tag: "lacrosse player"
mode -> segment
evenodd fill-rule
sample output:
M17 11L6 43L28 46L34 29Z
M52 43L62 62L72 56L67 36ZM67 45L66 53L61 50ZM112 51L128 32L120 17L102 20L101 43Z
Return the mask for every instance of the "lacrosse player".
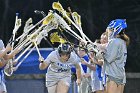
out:
M107 32L104 32L101 36L100 40L96 40L94 43L94 45L91 44L87 44L87 48L89 52L89 56L91 64L90 65L83 61L82 63L87 65L88 67L92 69L91 76L91 80L92 80L91 84L92 88L92 92L97 93L103 93L105 88L104 89L105 82L104 84L105 80L104 82L105 78L104 65L104 58L102 57L98 57L98 52L100 55L100 52L104 52L105 49L107 44L108 40Z
M81 76L82 74L81 78L82 76L81 80L81 84L80 84L78 93L90 93L91 91L91 73L90 75L91 71L87 65L83 64L82 65L82 61L80 65L81 69ZM83 48L81 48L85 46L85 43L83 42L79 42L81 43L78 45L82 47L78 49L78 54L82 59L83 57L83 61L84 59L87 64L89 63L89 57L86 50Z
M73 52L72 53L72 49L70 45L71 44L65 43L61 44L60 44L57 50L51 52L45 60L40 59L39 58L40 62L39 68L42 70L47 68L48 67L46 79L46 86L48 89L48 93L68 93L69 88L71 83L71 66L74 65L75 65L76 69L77 79L77 84L79 85L81 81L81 70L79 64L80 60L78 56Z
M125 83L126 83L125 67L127 56L127 47L129 44L129 37L124 33L126 28L127 28L126 20L122 19L117 19L112 21L111 21L107 28L108 35L108 39L109 39L107 47L104 53L104 59L105 73L107 76L107 84L106 89L107 93L123 93Z
M7 92L5 83L4 74L3 70L5 65L6 65L7 61L5 61L3 57L7 54L7 52L11 50L11 47L8 45L5 49L4 44L2 40L0 40L0 93L6 93Z
M10 42L8 45L7 43L6 49L2 40L0 40L0 93L6 93L7 92L5 84L4 74L4 70L6 65L8 62L8 60L13 58L19 51L20 50L16 48L16 49L11 52L12 46L11 48ZM8 53L9 52L11 53Z
M2 40L0 40L0 93L6 93L7 92L5 83L4 74L4 70L3 72L4 66L5 66L7 62L4 58L4 57L7 53L7 52L11 50L11 46L9 45L8 44L6 48L5 49L4 44Z

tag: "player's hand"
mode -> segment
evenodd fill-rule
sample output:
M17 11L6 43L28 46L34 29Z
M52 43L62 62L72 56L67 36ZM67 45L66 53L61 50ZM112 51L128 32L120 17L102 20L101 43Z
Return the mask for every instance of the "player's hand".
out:
M77 79L76 82L78 86L81 84L81 79Z
M39 63L42 63L44 62L44 59L41 55L41 58L40 56L38 60L41 62Z
M6 47L7 52L8 51L11 51L12 48L9 42Z

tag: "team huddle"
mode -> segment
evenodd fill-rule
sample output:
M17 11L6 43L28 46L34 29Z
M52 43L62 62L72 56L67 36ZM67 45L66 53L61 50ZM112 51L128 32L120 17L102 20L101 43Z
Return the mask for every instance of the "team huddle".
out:
M125 67L127 56L127 47L130 41L128 36L125 33L125 29L127 28L127 24L125 19L116 19L111 21L107 27L105 32L100 36L100 39L95 40L90 40L84 33L82 29L81 24L80 15L77 14L77 12L70 12L68 16L67 12L63 8L59 2L53 2L53 9L57 10L68 20L66 20L56 12L50 10L47 16L46 16L40 21L34 25L32 24L32 20L30 17L27 21L25 25L23 34L15 39L15 34L21 25L21 19L16 16L15 26L12 37L12 38L5 48L3 41L0 39L0 93L7 93L5 83L4 74L11 76L13 73L13 71L16 71L20 65L27 57L31 53L33 49L36 49L39 57L38 59L40 63L39 66L40 70L47 69L46 78L46 86L49 93L68 93L72 80L71 81L72 73L75 73L76 77L76 81L78 89L77 88L78 93L123 93L125 84L126 82ZM38 47L42 39L47 39L45 38L50 36L51 41L52 43L59 42L60 44L57 49L56 49L49 54L46 59L42 57ZM64 38L67 37L63 34L63 31L60 31L63 36L59 36L58 33L51 33L51 30L60 29L60 28L68 33L78 40L79 44L78 45L71 42ZM68 23L72 25L79 31L80 35L75 32ZM26 55L21 62L17 62L29 49L29 51ZM72 67L74 67L75 71L72 71ZM19 64L15 66L15 64ZM15 44L13 43L18 42Z

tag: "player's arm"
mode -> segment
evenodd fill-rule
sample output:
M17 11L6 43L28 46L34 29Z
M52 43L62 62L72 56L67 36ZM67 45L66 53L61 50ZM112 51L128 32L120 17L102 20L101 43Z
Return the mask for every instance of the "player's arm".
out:
M3 60L1 57L0 62L0 68L4 67L7 63L9 61Z
M76 81L78 85L81 83L81 69L79 64L78 63L74 66L76 66L76 69L77 81Z
M19 53L21 49L15 48L17 49L15 49L11 52L10 53L5 55L4 58L5 60L12 59L14 56L15 58L15 55Z
M11 51L11 47L10 44L8 44L5 49L1 50L0 57L1 58L3 58L7 53L7 52Z
M46 69L49 65L51 63L49 63L45 60L41 58L39 58L40 64L39 65L39 69L42 70Z
M90 63L92 62L85 62L87 61L82 58L81 59L81 63L85 65L90 68L90 69L95 71L96 67L92 64Z

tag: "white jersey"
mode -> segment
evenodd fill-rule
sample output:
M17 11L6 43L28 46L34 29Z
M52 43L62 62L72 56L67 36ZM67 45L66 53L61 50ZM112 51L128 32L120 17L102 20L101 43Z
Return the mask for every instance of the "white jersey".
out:
M0 50L3 50L5 47L3 42L0 38Z
M127 57L127 49L125 41L119 38L114 38L110 40L106 49L104 57L105 59L105 73L110 76L123 80L125 76L125 67L124 69Z
M46 81L47 85L47 86L51 86L57 83L59 80L64 79L70 84L71 80L71 67L74 65L79 64L80 60L80 59L73 51L70 55L70 57L66 62L62 62L61 63L59 54L57 50L53 51L52 51L45 60L46 63L49 64L50 64L47 71L47 79L46 77L47 83Z
M0 91L2 91L7 92L5 83L4 74L4 70L3 72L4 67L0 68ZM1 54L4 50L5 49L4 44L2 40L0 40L0 52ZM3 61L3 58L1 58L0 61Z
M3 71L4 67L1 67L0 70L0 85L2 81L3 83L4 79L4 72ZM0 40L0 52L1 54L4 50L5 49L4 44L2 40ZM0 61L4 61L4 59L2 58L0 58Z

